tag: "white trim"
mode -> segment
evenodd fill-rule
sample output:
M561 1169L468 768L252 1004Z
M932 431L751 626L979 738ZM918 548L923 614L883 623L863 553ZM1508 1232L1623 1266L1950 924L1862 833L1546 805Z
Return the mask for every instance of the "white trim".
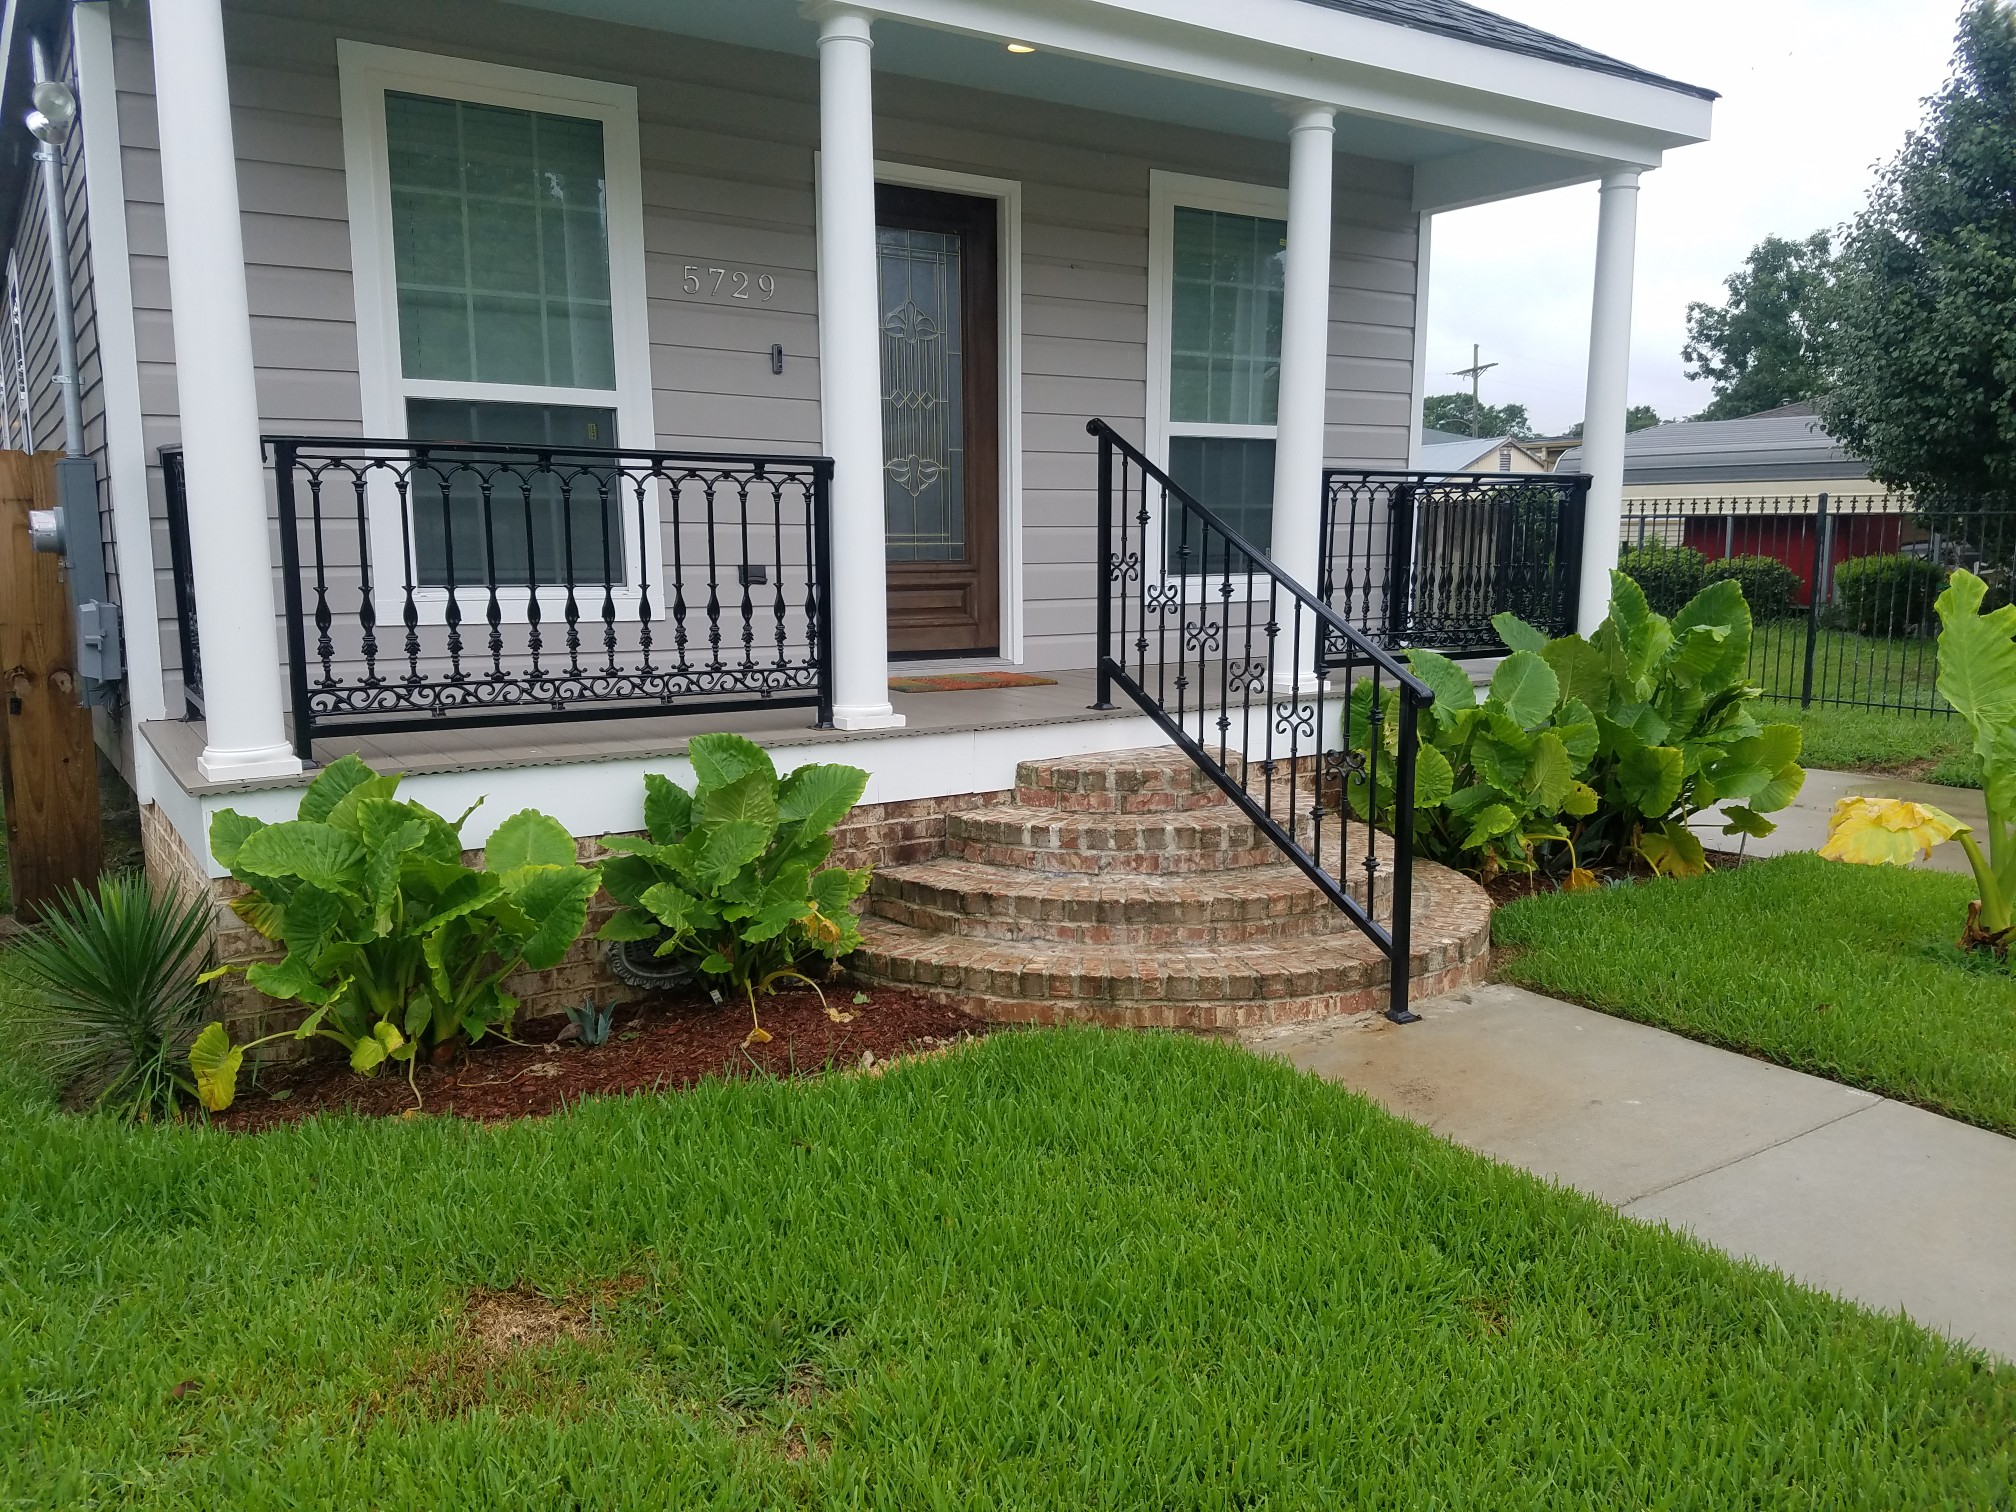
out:
M655 449L637 91L631 86L339 39L337 45L364 431L375 438L406 435L405 400L410 397L562 404L614 409L617 421L616 445L635 450ZM405 379L401 361L384 101L387 89L597 120L603 129L615 386L614 390ZM663 543L655 494L646 507L641 541L624 515L624 556L628 582L663 580ZM371 492L372 550L377 562L400 561L398 514L388 486ZM498 595L508 617L523 617L525 593ZM619 608L635 611L638 591L626 587L615 594ZM434 594L419 594L424 616Z
M875 169L877 182L995 200L998 204L997 247L1000 364L998 433L1000 514L998 529L999 575L999 656L1007 665L1024 663L1023 423L1022 184L1018 181L877 159Z
M1410 423L1407 470L1418 471L1422 468L1423 431L1427 378L1428 321L1432 263L1433 215L1424 211L1418 217L1418 231L1412 360Z
M90 2L73 8L74 64L77 76L92 284L102 388L105 459L124 632L128 713L136 753L144 746L138 723L165 717L166 707L143 415L109 6ZM152 799L152 769L135 760L137 793L142 802Z

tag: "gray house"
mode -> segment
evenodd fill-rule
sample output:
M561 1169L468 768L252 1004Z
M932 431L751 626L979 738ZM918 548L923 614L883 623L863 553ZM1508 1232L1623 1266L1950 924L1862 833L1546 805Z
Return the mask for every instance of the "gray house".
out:
M1712 95L1453 0L872 0L429 0L8 0L3 23L6 122L28 110L37 47L79 102L63 158L83 451L95 461L126 664L101 730L141 796L156 865L208 877L207 820L218 807L288 815L313 764L358 749L443 812L490 796L467 832L535 803L585 837L638 827L643 770L677 771L690 732L727 725L811 759L840 754L875 773L868 799L905 814L1009 787L1017 760L1153 744L1164 735L1141 709L1089 710L1104 567L1094 418L1267 551L1285 575L1314 584L1325 467L1404 471L1422 395L1423 296L1435 213L1584 182L1604 186L1590 399L1591 551L1614 550L1623 414L1638 176L1708 133ZM61 447L63 398L42 190L29 136L10 123L0 165L11 244L0 370L8 445ZM1043 675L1052 683L1003 691L891 694L891 671ZM1141 545L1149 578L1199 577L1156 518Z

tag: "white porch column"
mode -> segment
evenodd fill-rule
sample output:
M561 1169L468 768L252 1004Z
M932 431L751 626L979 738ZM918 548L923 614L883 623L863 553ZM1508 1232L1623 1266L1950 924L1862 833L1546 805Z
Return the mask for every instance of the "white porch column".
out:
M1321 495L1325 442L1334 157L1334 110L1328 106L1295 107L1289 138L1289 196L1270 556L1283 570L1313 593L1319 580Z
M273 573L220 0L153 0L150 5L165 225L197 620L203 653L206 744L197 764L203 778L219 781L287 775L301 770L284 728L282 655L273 592Z
M1639 172L1629 171L1610 174L1602 180L1583 442L1583 469L1593 477L1587 505L1578 619L1579 631L1591 634L1606 616L1610 589L1609 575L1618 563L1628 396Z
M836 464L832 493L834 582L827 587L835 667L834 724L841 729L890 728L904 723L889 701L884 479L870 21L861 12L836 7L819 12L821 154L818 187L818 302L823 445Z

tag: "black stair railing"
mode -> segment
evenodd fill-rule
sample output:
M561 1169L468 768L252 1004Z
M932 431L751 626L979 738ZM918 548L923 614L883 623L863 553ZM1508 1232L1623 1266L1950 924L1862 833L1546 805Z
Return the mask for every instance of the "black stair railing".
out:
M1493 616L1509 610L1552 636L1575 630L1589 477L1585 475L1433 474L1334 468L1325 470L1318 595L1349 622L1391 650L1420 647L1457 657L1499 655L1506 650L1492 626Z
M318 736L803 706L830 724L832 701L830 463L828 458L269 435L264 442L272 458L294 746L306 761ZM163 452L171 524L185 669L195 665L193 598L189 591L181 459Z
M1413 804L1419 718L1433 694L1379 644L1287 574L1100 419L1087 426L1098 442L1098 706L1111 707L1115 687L1126 693L1389 960L1389 1019L1410 1023ZM1374 796L1377 812L1392 814L1391 835L1378 833L1354 814L1351 795Z

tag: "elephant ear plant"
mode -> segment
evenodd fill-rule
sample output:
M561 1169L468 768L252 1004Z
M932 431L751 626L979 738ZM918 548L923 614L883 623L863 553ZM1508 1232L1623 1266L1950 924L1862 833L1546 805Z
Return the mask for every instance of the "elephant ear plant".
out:
M690 957L702 974L724 979L752 1008L752 1043L769 1039L756 1016L755 997L783 980L813 981L798 968L811 955L834 961L858 948L861 941L849 906L866 888L869 872L825 865L832 848L831 830L855 806L865 789L867 773L844 765L806 765L779 779L769 756L754 743L732 733L697 736L688 747L697 785L691 793L656 773L646 776L646 839L610 837L603 843L619 853L603 867L603 885L621 907L600 933L608 941L658 940L657 954Z
M1804 781L1797 726L1759 724L1751 709L1762 693L1745 681L1752 625L1740 585L1731 579L1709 584L1669 619L1655 612L1631 577L1614 572L1610 613L1592 637L1549 637L1509 613L1492 621L1509 651L1481 700L1464 669L1434 652L1412 650L1409 665L1437 696L1423 723L1416 778L1416 842L1424 856L1480 872L1533 871L1550 844L1566 849L1568 887L1590 887L1595 878L1577 862L1636 855L1661 875L1690 876L1705 870L1705 853L1688 822L1701 811L1721 804L1727 833L1764 836L1775 827L1767 815L1792 803ZM1379 763L1379 792L1361 774L1348 789L1355 812L1378 823L1389 823L1393 801L1390 758ZM1370 731L1378 731L1388 758L1397 750L1397 719L1370 720L1363 683L1354 695L1352 722L1364 768Z
M2016 606L2006 605L1984 614L1987 582L1969 571L1956 570L1935 604L1942 626L1938 649L1938 691L1970 728L1983 769L1988 831L1986 853L1970 828L1935 807L1896 800L1850 797L1837 804L1824 857L1863 864L1905 864L1950 838L1958 841L1967 855L1980 894L1970 907L1961 948L1988 950L2007 960L2016 941Z
M286 948L283 959L245 968L248 983L270 997L307 1004L312 1011L296 1030L267 1038L326 1038L345 1046L353 1069L368 1075L388 1060L411 1065L418 1054L457 1040L507 1031L519 1004L502 984L516 972L556 966L585 927L587 904L599 884L598 870L577 864L574 840L557 820L528 809L507 819L490 835L481 869L464 864L460 830L469 813L451 822L416 802L397 800L398 777L380 776L353 755L328 767L304 793L296 820L270 825L227 809L213 817L212 852L249 891L231 906L256 931ZM230 1106L246 1045L233 1044L221 1023L211 1023L189 1052L200 1098L213 1111Z

